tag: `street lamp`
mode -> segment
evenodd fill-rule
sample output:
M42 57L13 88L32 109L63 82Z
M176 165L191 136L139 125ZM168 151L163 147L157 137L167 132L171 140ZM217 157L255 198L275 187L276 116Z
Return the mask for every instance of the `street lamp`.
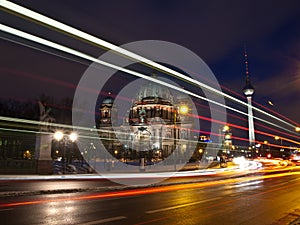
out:
M223 152L226 152L226 146L229 146L231 142L231 134L229 133L230 127L227 125L222 126L224 127L219 127L219 141L220 147L218 153L219 151L218 155L222 149Z
M276 139L274 140L279 140L280 138L280 152L284 152L284 148L282 148L282 141L283 141L282 137L277 136L273 137ZM284 156L283 154L282 156Z
M274 138L275 140L279 140L280 138L280 144L282 147L282 137L276 136Z
M66 148L69 141L74 142L78 139L78 137L77 133L73 132L72 131L69 135L65 135L62 131L56 131L53 136L55 140L59 142L62 141L63 143L63 153L64 151L63 158L63 173L65 173L66 169L66 162L67 164L66 155Z
M270 153L270 147L269 142L265 140L263 143L266 145L268 145L268 153L269 151L268 155L269 157Z
M295 131L298 132L300 132L300 127L295 127Z
M232 144L231 135L233 135L229 132L230 128L229 126L225 125L223 128L224 135L223 139L224 145L225 143L224 150L226 153L228 147L229 150L230 148L230 144Z
M231 139L231 135L230 134L226 134L225 136L225 140L230 140ZM230 143L226 142L227 145Z
M223 143L224 139L226 134L230 134L228 133L230 129L231 128L227 125L225 125L221 128L219 128L219 131L220 143Z
M184 115L188 113L189 109L186 105L183 105L179 107L179 110L180 114Z
M61 131L56 131L54 134L54 139L58 141L62 140L64 136L63 132Z
M179 133L179 129L176 130L177 120L177 114L180 115L185 115L187 114L189 110L188 106L184 105L180 105L176 110L174 106L174 119L173 117L174 121L174 144L173 142L174 146L173 154L174 164L174 169L176 172L176 164L177 164L176 160L177 160L175 155L176 153L176 143L178 137L178 140L180 136Z
M227 125L226 124L223 128L223 132L229 131L230 127Z
M256 151L256 156L262 156L260 155L262 154L258 155L259 154L259 150L262 145L259 143L257 145L256 143L256 147L255 145L256 149L255 153Z
M281 139L282 141L282 138L278 136L273 137L276 139L274 140L278 140Z
M78 137L77 133L73 132L69 135L69 140L70 138L71 142L75 142L76 141Z

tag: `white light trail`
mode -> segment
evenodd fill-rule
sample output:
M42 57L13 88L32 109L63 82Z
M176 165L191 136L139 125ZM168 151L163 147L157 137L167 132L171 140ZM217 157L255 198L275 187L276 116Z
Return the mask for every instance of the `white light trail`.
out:
M65 24L38 13L26 8L13 3L6 0L0 0L0 5L5 8L12 11L42 23L60 30L64 32L80 38L111 50L131 58L138 62L142 62L148 65L158 69L172 75L183 79L199 86L205 89L229 99L242 105L248 106L248 104L236 98L196 80L193 79L158 63L154 62L139 55L131 52L125 49L119 47L101 39L91 35L87 33ZM294 125L279 118L256 107L252 106L252 109L274 119L295 129L295 125Z
M82 61L76 60L72 58L52 52L46 50L38 47L36 46L31 45L23 43L20 41L14 40L7 38L1 36L0 38L3 40L11 42L15 44L21 45L25 47L26 47L43 52L51 55L65 59L81 64L88 66L89 66L89 63Z
M106 140L106 138L101 138L97 136L89 136L83 135L85 130L86 131L102 132L106 132L115 133L114 131L109 131L101 129L92 128L75 126L71 125L61 124L55 123L51 123L39 121L23 119L18 118L6 117L0 116L0 121L14 122L20 124L28 124L40 126L50 126L54 128L55 129L59 128L62 129L62 128L67 129L73 129L75 128L82 131L83 134L80 134L79 138L95 139L95 138L99 139L103 139ZM50 134L54 134L53 132L49 131L50 132L42 131L41 131L18 129L4 128L0 127L0 130L7 131L17 132L26 133L31 133L38 134L36 133ZM126 134L123 132L118 132L121 134Z
M121 67L115 65L110 63L105 62L93 57L86 54L78 51L56 43L50 41L22 31L12 28L2 24L0 24L0 30L21 37L55 49L77 56L86 59L90 61L95 62L108 67L142 78L165 86L171 88L175 90L189 95L200 99L206 101L210 102L219 106L224 107L230 110L246 116L248 116L248 114L239 110L223 104L204 97L184 89L163 81L148 76L144 74L140 73ZM291 132L291 131L283 127L269 121L253 116L253 118L278 128L282 129L286 131Z

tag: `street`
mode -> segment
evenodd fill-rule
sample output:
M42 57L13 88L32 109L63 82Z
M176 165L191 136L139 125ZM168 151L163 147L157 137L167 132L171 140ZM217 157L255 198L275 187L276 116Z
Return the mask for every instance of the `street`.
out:
M300 115L298 110L300 103L300 0L283 1L98 1L60 0L44 1L0 0L0 47L1 51L0 70L1 75L0 98L0 225L141 225L145 224L164 225L300 225Z
M300 183L299 171L291 172L240 177L224 179L217 179L204 182L180 183L173 185L164 185L155 187L133 188L120 190L84 192L36 195L30 196L1 197L0 210L0 215L4 224L121 224L258 224L273 224L300 206L300 197L299 193ZM73 182L59 181L57 182L68 186L77 183L90 185L96 181Z

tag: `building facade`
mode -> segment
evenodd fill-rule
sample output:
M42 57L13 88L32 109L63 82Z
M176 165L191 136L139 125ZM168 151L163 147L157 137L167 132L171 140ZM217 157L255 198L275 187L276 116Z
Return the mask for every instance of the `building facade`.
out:
M137 160L144 157L148 162L153 160L160 161L168 157L176 149L178 161L191 153L188 150L188 141L192 138L193 120L189 112L192 106L192 102L188 96L182 95L174 96L168 88L156 83L148 83L140 88L137 92L136 97L133 101L127 115L123 116L123 122L117 127L112 127L112 120L117 118L118 109L114 107L113 98L109 96L105 98L100 107L99 134L105 147L109 153L123 160Z

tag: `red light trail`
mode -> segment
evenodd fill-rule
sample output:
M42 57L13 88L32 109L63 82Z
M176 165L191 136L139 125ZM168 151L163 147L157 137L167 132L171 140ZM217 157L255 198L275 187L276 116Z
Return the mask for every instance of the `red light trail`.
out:
M91 200L125 197L142 195L160 193L188 189L192 189L220 185L249 181L253 181L274 178L285 177L283 176L299 175L300 172L288 172L290 173L272 174L255 177L246 177L223 179L224 180L209 181L201 183L197 183L179 184L168 186L143 188L118 191L107 192L98 194L90 194L77 197L67 197L51 199L46 199L31 201L25 201L6 203L1 203L0 208L9 207L13 207L31 205L44 204L52 202L74 201Z

